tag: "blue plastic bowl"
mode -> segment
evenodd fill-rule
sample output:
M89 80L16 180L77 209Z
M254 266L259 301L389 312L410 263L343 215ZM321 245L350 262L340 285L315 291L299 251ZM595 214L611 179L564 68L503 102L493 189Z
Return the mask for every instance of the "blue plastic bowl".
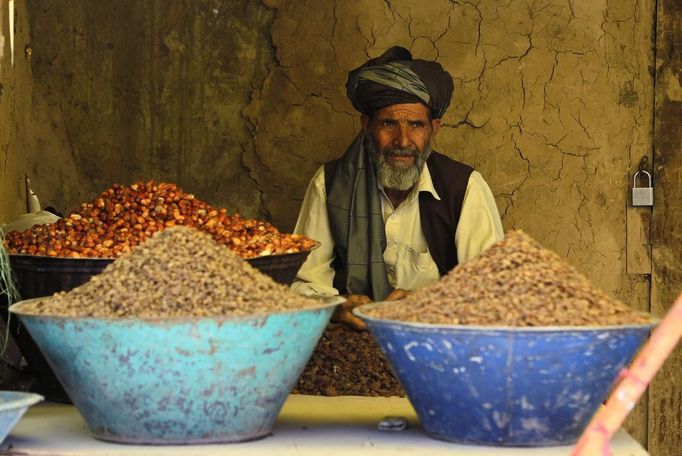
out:
M384 302L362 306L353 312L366 321L370 330L386 355L427 433L433 438L461 443L500 446L547 446L571 444L576 441L607 394L616 376L631 359L655 323L642 325L587 327L536 327L528 328L440 325L412 323L372 318L364 314L362 310L396 303Z
M43 400L42 396L37 394L31 393L12 391L0 391L0 442L3 441L25 413L28 407Z
M91 433L98 439L128 443L171 444L234 442L257 439L269 434L283 404L305 366L335 307L342 298L323 300L318 308L239 317L136 318L110 318L42 316L21 312L26 300L10 307L10 311L18 315L47 359L69 396L84 418Z

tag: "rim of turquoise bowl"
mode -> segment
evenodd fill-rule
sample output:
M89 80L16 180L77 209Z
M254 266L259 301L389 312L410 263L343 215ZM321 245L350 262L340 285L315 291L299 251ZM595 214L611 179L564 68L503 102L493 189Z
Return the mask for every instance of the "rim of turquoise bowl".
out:
M297 309L288 309L243 315L233 316L224 315L208 316L192 316L152 317L129 316L125 317L101 316L64 316L62 315L22 312L21 307L27 304L35 301L52 299L52 297L42 297L25 300L15 303L9 307L9 311L19 316L71 320L90 320L123 322L128 321L163 322L182 322L208 320L215 321L242 321L260 319L274 315L289 314L320 310L331 307L334 307L344 302L345 298L338 296L333 296L329 297L310 297L310 298L321 302L319 305Z
M0 403L0 412L12 410L19 408L28 407L37 403L45 399L43 396L38 394L26 392L16 391L8 391L6 390L1 392L12 393L20 396L16 399L8 401L9 402Z
M654 316L645 312L637 312L638 314L646 316L650 319L649 323L619 325L567 326L510 326L465 325L443 324L428 323L379 318L368 316L361 311L364 310L398 304L401 301L381 301L373 303L364 304L353 309L352 313L364 320L370 322L384 323L416 328L428 329L454 329L466 331L474 331L478 332L485 331L544 332L553 331L582 331L611 330L629 328L647 328L651 329L660 323L660 318Z

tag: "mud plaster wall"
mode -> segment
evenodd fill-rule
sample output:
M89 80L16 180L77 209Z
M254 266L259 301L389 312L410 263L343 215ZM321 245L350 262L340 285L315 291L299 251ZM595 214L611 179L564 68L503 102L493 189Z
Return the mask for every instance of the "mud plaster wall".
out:
M15 42L14 63L11 56L8 1L1 1L0 6L0 35L4 44L0 52L0 224L8 221L26 211L24 184L24 177L27 173L34 179L36 189L43 195L47 204L60 204L63 200L73 203L82 199L87 193L78 182L79 173L71 153L71 147L64 132L64 119L58 107L48 103L44 86L34 80L31 67L29 29L25 2L17 2L15 10L15 26L13 31Z
M105 0L97 2L29 0L17 2L15 66L10 67L6 1L2 3L4 44L0 80L5 88L0 99L0 221L7 221L23 211L23 174L29 173L43 202L68 211L113 183L152 178L173 181L211 203L271 221L286 231L292 228L308 180L321 163L342 153L359 128L359 118L344 95L347 71L395 44L407 46L417 58L436 59L455 77L455 93L435 149L477 167L494 191L505 228L522 228L588 275L599 287L640 309L648 306L650 259L642 213L627 207L631 173L643 155L651 154L652 121L654 0L589 1L562 0L446 1L417 2L380 0L337 1L164 1ZM642 236L639 249L629 249L628 233ZM644 442L647 430L638 425L634 432Z
M344 94L346 71L395 43L409 47L417 57L439 60L455 77L455 96L435 148L480 169L494 191L506 228L524 228L614 293L627 298L631 286L624 272L625 218L630 172L651 147L652 79L651 75L653 6L650 1L587 2L555 1L466 2L432 1L428 7L400 1L315 2L125 1L83 2L36 1L18 2L17 64L9 77L1 108L9 110L10 128L3 127L1 150L8 167L2 180L12 183L4 200L21 199L20 172L29 171L44 202L67 210L114 183L150 178L169 180L211 202L250 215L266 217L283 229L291 229L308 180L320 163L341 154L358 129L359 119ZM16 216L17 204L3 202L1 217ZM24 56L24 46L31 46L31 57Z
M65 210L74 209L80 202L88 200L115 182L125 183L152 178L174 182L214 204L250 215L263 217L260 192L269 191L269 182L257 183L243 165L242 146L252 136L241 112L251 98L252 86L261 86L269 63L274 59L268 33L275 11L250 0L227 2L205 1L53 1L17 1L19 65L6 74L9 81L17 81L3 101L12 125L2 137L4 158L14 165L3 178L3 200L23 200L23 172L28 172L43 203ZM0 205L0 221L18 216L24 206L14 202ZM24 56L24 46L31 46L31 57Z
M276 51L276 61L245 111L254 129L254 138L245 151L245 162L257 182L268 184L274 191L265 191L263 202L268 213L282 227L290 227L308 179L321 163L342 153L359 126L358 117L345 97L344 86L348 70L396 43L410 48L416 57L439 60L455 79L455 93L435 148L478 168L495 193L505 228L523 228L578 267L603 288L636 306L646 297L647 283L643 277L626 275L626 214L630 172L651 149L653 80L649 70L652 60L653 4L646 1L592 2L552 1L465 2L431 1L428 7L409 1L361 1L349 3L322 0L314 2L267 2L277 11L270 35Z

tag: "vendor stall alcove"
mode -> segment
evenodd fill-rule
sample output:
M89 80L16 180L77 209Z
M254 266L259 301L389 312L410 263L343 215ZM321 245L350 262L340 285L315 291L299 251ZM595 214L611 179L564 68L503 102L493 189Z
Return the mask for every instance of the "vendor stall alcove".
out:
M270 221L283 230L291 230L309 178L321 163L342 153L359 127L359 117L345 97L346 72L395 43L409 48L418 57L438 60L455 77L455 95L434 148L477 168L491 185L506 229L522 228L587 275L595 284L633 307L662 315L682 288L682 156L680 59L682 4L677 0L574 1L570 0L447 1L360 0L355 2L284 0L108 0L96 1L0 0L0 139L0 222L7 222L25 211L24 177L27 173L43 203L66 212L113 184L153 178L173 182L213 204ZM682 443L682 351L678 347L631 416L626 429L655 455L679 454ZM645 156L654 181L654 208L631 207L632 176Z

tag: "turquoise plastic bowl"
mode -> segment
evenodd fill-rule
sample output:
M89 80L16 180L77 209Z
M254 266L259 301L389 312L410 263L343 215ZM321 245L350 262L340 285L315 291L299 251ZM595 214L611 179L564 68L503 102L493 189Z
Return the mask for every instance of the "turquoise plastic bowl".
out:
M38 394L14 391L0 391L0 443L4 440L21 418L30 406L43 400L42 396Z
M331 297L315 308L242 317L133 318L82 318L33 315L21 311L27 300L11 306L10 311L18 315L45 356L95 438L126 443L171 444L234 442L258 439L269 434L283 404L309 359L334 309L344 299Z

